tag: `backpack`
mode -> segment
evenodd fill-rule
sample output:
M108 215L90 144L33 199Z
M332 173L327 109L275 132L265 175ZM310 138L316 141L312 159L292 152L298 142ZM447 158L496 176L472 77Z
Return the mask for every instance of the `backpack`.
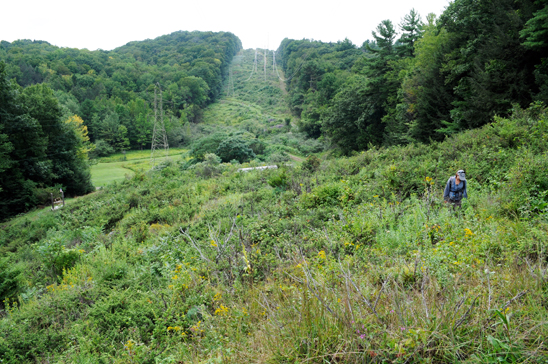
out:
M456 178L452 177L450 183L450 187L449 196L451 200L459 201L462 199L464 190L466 189L466 181L460 181L464 184L463 188L458 191L454 190L456 189Z

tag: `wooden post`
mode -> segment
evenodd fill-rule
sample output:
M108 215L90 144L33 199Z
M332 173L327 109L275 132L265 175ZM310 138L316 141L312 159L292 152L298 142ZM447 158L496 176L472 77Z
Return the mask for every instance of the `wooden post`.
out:
M65 206L64 192L61 188L60 190L62 199L63 207Z
M54 194L50 193L51 199L52 210L54 210L54 202L53 195Z

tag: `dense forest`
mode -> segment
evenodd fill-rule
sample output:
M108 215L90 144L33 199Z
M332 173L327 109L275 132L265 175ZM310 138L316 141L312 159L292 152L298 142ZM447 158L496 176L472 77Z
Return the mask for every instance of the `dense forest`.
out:
M439 17L430 14L424 23L416 12L412 10L396 27L391 20L382 21L373 33L373 41L367 41L359 48L347 40L334 44L303 40L284 40L277 51L281 66L289 77L287 83L292 111L301 118L301 125L310 137L327 137L344 152L367 149L369 145L389 145L442 140L445 136L491 122L494 115L508 115L514 104L526 107L533 101L548 102L548 8L545 1L486 1L458 0L451 3Z
M215 101L221 92L222 82L232 58L241 47L241 41L231 33L193 32L176 32L155 39L129 43L112 51L92 51L55 47L46 42L25 40L0 43L0 91L2 99L0 106L0 150L2 157L0 184L0 219L19 213L48 200L49 193L62 187L71 195L80 195L92 191L87 156L95 157L129 149L150 148L154 108L155 86L159 85L162 90L163 107L167 134L171 145L183 144L183 127L185 123L198 121L207 105Z

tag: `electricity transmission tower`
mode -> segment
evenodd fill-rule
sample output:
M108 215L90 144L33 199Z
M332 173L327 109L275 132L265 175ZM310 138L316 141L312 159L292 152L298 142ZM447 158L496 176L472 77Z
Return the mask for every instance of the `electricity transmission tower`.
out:
M163 147L165 155L167 158L169 154L169 146L168 144L164 121L162 93L159 83L155 86L154 105L154 122L152 139L151 146L151 169L154 169L156 166L156 160L159 156L157 151ZM158 88L159 90L159 111L158 108Z

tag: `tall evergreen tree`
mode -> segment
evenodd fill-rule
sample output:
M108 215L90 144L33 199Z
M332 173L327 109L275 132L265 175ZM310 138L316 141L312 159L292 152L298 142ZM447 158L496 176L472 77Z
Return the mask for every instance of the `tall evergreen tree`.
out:
M402 21L399 26L402 31L402 34L398 40L398 44L396 47L396 51L399 57L414 57L414 46L416 41L422 37L424 24L421 20L420 15L413 9L406 15Z
M534 75L536 84L538 88L534 95L535 99L548 103L548 5L544 5L545 1L536 1L535 4L538 7L542 7L539 10L535 11L531 18L527 21L524 27L520 32L521 39L524 39L523 46L527 49L532 51L535 65Z
M453 88L454 92L451 114L451 122L455 129L461 129L475 127L488 123L495 114L506 115L514 102L526 107L532 99L531 78L532 69L528 58L524 53L519 38L519 31L523 28L524 19L519 15L531 5L531 1L496 0L455 0L440 17L440 24L450 33L450 51L445 56L445 60L440 69L447 85Z

